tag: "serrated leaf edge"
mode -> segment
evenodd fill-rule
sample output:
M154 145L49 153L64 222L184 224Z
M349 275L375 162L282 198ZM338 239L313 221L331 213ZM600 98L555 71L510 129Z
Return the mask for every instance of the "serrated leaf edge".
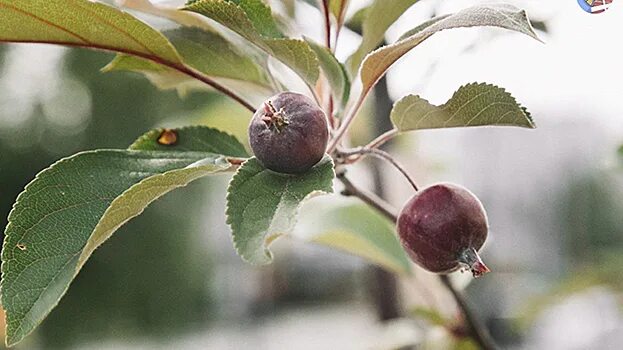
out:
M17 205L22 201L24 196L32 185L38 180L40 180L41 176L51 170L59 164L66 161L70 161L74 158L84 154L93 154L100 153L104 151L120 151L117 149L100 149L80 152L67 157L61 158L36 174L34 178L25 186L23 191L19 194L10 211L7 220L8 222L4 232L6 238L9 229L13 224L12 219ZM59 303L73 282L73 281L90 255L87 256L81 264L79 263L82 257L88 244L88 240L87 243L81 251L81 256L78 262L71 281L64 289L57 300L41 318L36 321L40 324ZM163 173L148 177L133 185L113 200L100 219L92 232L94 232L100 224L101 218L105 217L113 203L135 187L140 185L145 181L149 180L157 176L163 176L175 172L187 169L187 168L171 170ZM18 343L34 331L37 327L33 327L30 331L21 335L18 339L12 339L7 332L5 336L5 343L8 348ZM0 283L0 300L2 297L2 289L4 285L5 263L3 258L0 268L2 276ZM118 226L112 233L128 221L142 213L142 211L135 215L129 218L123 224ZM8 240L5 238L2 245L3 253L7 247ZM148 205L152 203L163 195L171 191L169 191L153 199ZM60 270L52 281L54 281L63 270ZM20 330L23 324L23 319L17 329ZM98 245L93 250L91 253L100 246ZM151 152L149 151L135 151L138 152ZM5 325L7 316L5 312ZM39 298L33 305L33 307L39 300ZM176 189L182 186L171 189ZM70 261L76 257L74 256Z
M504 88L493 84L487 83L472 82L460 86L444 104L438 105L433 104L419 95L410 94L402 97L393 104L392 112L390 114L390 119L395 128L399 128L397 127L394 115L394 108L404 100L407 98L413 97L417 98L424 103L436 108L443 109L456 95L460 89L472 86L481 86L498 89L512 99L518 108L522 111L530 126L515 126L517 127L521 127L533 129L537 127L528 109L519 103L513 95ZM492 124L490 125L483 125L478 127L497 126L501 126L499 125ZM414 129L410 130L400 131L401 132L407 132L419 130L420 129ZM462 127L468 127L467 125Z
M273 259L273 255L269 248L270 244L278 238L285 235L288 235L292 232L278 233L266 233L264 236L264 242L262 247L267 258L266 260L261 262L251 261L241 250L233 232L229 202L231 194L230 188L235 185L234 184L236 177L245 164L253 159L257 158L252 157L243 162L232 177L227 187L226 206L226 222L232 231L231 239L234 248L243 261L252 265L266 265L271 263ZM316 190L310 192L302 199L296 207L294 217L292 230L296 224L299 212L304 202L314 197L321 195L333 193L333 186L331 185L330 191ZM333 159L326 155L316 166L320 165L321 162L330 162L333 166ZM335 167L331 166L332 178L335 178ZM292 175L276 173L281 176L290 176ZM271 170L265 169L261 171L269 171Z
M237 4L226 0L221 1L229 6L233 6L238 8L253 28L254 33L263 45L259 45L243 35L236 33L242 37L251 44L258 47L291 69L302 78L305 83L311 86L312 82L308 82L307 77L305 77L281 60L275 57L270 46L269 42L289 41L302 43L306 46L305 50L310 54L314 62L316 63L312 73L311 79L314 84L318 80L320 73L319 61L317 55L309 46L305 40L287 37L279 38L273 38L262 35L255 27L244 9ZM193 12L201 15L201 13L197 12L190 8L192 6L196 6L204 0L196 0L191 2L187 2L184 6L180 7L179 10ZM222 26L233 32L235 32L224 25ZM209 17L202 15L207 18Z

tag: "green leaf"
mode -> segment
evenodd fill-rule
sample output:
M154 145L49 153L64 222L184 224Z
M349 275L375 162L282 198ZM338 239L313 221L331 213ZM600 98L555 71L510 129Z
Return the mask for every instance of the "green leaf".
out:
M209 76L252 82L258 85L268 87L269 83L261 67L250 58L239 51L223 37L217 33L195 28L186 27L162 32L177 49L185 64ZM134 56L119 54L102 70L106 72L113 71L126 70L159 75L160 80L150 76L151 80L162 81L163 78L177 74L179 84L193 79L174 70Z
M48 43L108 50L130 54L173 66L182 65L181 60L175 49L164 36L154 29L128 14L117 9L104 4L82 0L34 0L26 1L0 0L0 41L11 42L29 42Z
M229 0L229 1L238 5L245 12L259 34L265 37L272 38L283 38L284 36L279 30L275 21L272 16L271 9L261 0Z
M282 235L291 233L294 227L299 207L306 198L322 193L332 193L332 182L335 175L331 158L327 156L305 174L299 175L291 175L279 174L266 169L262 166L256 158L251 158L242 165L231 181L228 189L227 204L227 223L231 226L234 245L238 253L245 261L255 264L268 264L272 259L272 255L267 246L277 238Z
M137 139L128 149L133 150L160 151L195 152L208 152L233 157L250 157L242 144L233 136L219 130L213 128L202 126L193 126L176 129L156 129L148 132ZM163 142L163 141L174 139L174 143Z
M361 8L358 10L346 21L345 26L352 31L356 33L362 34L363 26L364 22L371 5L366 7Z
M365 11L365 16L361 25L362 35L362 41L357 49L347 61L347 66L351 75L354 75L365 56L371 51L378 47L384 41L384 36L387 30L405 11L419 0L375 0L373 4L368 7Z
M391 114L391 121L399 131L406 131L423 129L480 126L514 126L530 128L534 128L535 126L527 110L523 107L507 92L502 88L492 85L481 83L472 83L459 88L447 102L440 106L432 105L426 100L418 96L410 95L404 97L394 104Z
M332 94L335 101L337 101L340 107L344 107L346 105L350 91L350 82L347 74L343 66L327 48L316 43L311 40L306 38L307 42L316 54L320 65L332 89Z
M360 69L360 76L363 84L362 95L364 97L374 85L385 73L388 68L396 61L409 51L437 32L448 29L465 27L484 26L494 26L519 32L539 40L532 28L525 12L513 6L499 4L497 5L482 5L468 8L454 14L445 16L428 21L408 32L400 39L394 43L375 50L364 59Z
M313 86L319 77L319 65L317 57L307 43L301 40L265 36L269 30L266 26L265 21L259 21L256 17L264 17L260 14L245 12L245 8L236 4L232 1L222 0L199 0L187 5L184 9L201 14L223 25L282 62L294 70L308 85Z
M399 274L411 274L411 264L396 236L394 225L375 211L362 204L350 204L342 207L325 207L314 213L313 218L307 217L301 220L301 227L307 227L312 236L307 239L311 242L327 246L361 257L390 271Z
M161 2L153 3L149 0L116 0L115 2L119 7L131 9L155 16L168 19L184 26L200 28L209 31L215 31L214 27L204 19L188 12L179 10L178 8Z
M346 14L346 9L348 8L349 0L328 0L329 4L329 9L331 13L335 18L337 22L337 27L341 27L344 20L345 12Z
M198 178L230 169L230 165L222 156L204 152L172 152L117 150L99 150L80 153L61 160L39 174L19 196L9 216L2 253L2 304L6 311L7 333L7 345L13 345L20 341L34 329L58 303L81 268L96 248L112 235L124 223L141 213L148 204L171 190L185 185Z

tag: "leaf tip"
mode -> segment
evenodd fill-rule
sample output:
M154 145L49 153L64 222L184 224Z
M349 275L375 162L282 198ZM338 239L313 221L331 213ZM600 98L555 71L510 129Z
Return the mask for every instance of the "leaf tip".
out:
M527 33L529 36L543 44L545 44L545 43L537 34L534 29L527 13L525 9L520 11L522 17L523 17L528 25L529 29L529 34Z

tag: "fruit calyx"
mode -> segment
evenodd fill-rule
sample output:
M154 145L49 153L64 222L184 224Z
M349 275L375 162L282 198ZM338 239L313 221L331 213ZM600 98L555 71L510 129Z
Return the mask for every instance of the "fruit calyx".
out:
M477 278L491 271L483 262L477 252L475 248L469 247L471 248L467 248L460 254L459 259L460 264L466 269L469 269L472 273L474 278Z
M263 120L270 129L280 133L289 123L288 117L286 115L283 108L276 110L271 101L266 101L264 104L264 114L261 119Z

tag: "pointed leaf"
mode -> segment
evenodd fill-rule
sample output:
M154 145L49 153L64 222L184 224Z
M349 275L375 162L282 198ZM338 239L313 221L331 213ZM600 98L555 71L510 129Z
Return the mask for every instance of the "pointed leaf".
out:
M130 54L171 65L181 65L180 57L168 40L157 31L130 15L117 9L104 4L83 0L34 0L26 1L0 0L0 41L13 42L34 42L58 44L108 50Z
M313 217L306 217L301 220L301 226L310 231L311 236L307 239L311 242L327 246L361 257L390 271L399 274L411 274L411 264L396 236L394 225L375 211L362 204L350 204L345 206L334 208L325 207L314 213Z
M337 27L341 27L344 21L345 14L348 7L349 1L350 0L328 0L329 4L329 9L331 13L335 18L337 22Z
M7 344L12 345L20 341L33 330L57 304L83 265L97 247L112 235L123 224L140 213L153 201L171 190L185 185L198 178L230 169L230 165L222 156L204 152L162 152L118 150L100 150L80 153L61 160L39 174L19 196L9 216L2 253L2 304L6 311L7 331Z
M440 106L433 105L419 96L409 95L404 97L394 104L391 114L391 121L399 131L405 131L423 129L480 126L514 126L530 128L534 128L535 126L527 110L523 107L507 92L502 88L493 85L472 83L459 88L447 102Z
M364 58L368 53L376 48L383 42L386 31L405 11L419 0L375 0L373 4L366 9L365 16L362 23L362 41L357 49L346 62L350 73L354 76L359 66Z
M231 226L233 237L234 245L238 253L245 261L255 264L268 264L272 259L272 255L267 246L277 238L282 235L291 233L294 227L298 210L303 201L310 196L322 193L332 193L332 182L335 175L331 158L327 156L307 173L300 175L291 175L279 174L266 169L262 166L256 158L251 158L241 166L230 182L227 199L227 223Z
M409 51L434 34L443 30L455 28L481 26L494 26L519 32L539 40L532 28L525 12L513 6L500 4L496 5L482 5L468 8L457 13L428 21L405 34L401 39L394 43L375 50L364 59L360 71L360 75L363 86L363 95L365 95L384 74L391 65Z
M272 38L282 38L284 37L278 28L276 23L272 16L271 9L261 0L228 0L238 5L247 15L249 19L253 24L254 27L259 34L265 37Z
M163 32L179 52L185 64L209 76L226 78L251 82L263 86L269 86L268 81L261 67L249 57L243 54L224 38L216 32L210 32L196 28L187 27ZM119 54L102 70L106 72L118 70L128 70L169 77L173 74L178 74L179 84L193 79L174 70L134 56Z
M260 21L254 17L264 17L257 13L250 14L246 12L250 7L244 8L233 1L221 0L197 0L187 5L184 9L201 14L223 25L282 62L292 69L308 84L312 86L316 83L319 73L318 60L315 54L306 42L300 40L276 37L266 35L268 30L265 26L265 21Z
M307 42L316 54L320 65L332 89L332 94L334 99L341 107L345 106L349 96L350 90L350 82L343 66L327 48L316 43L306 38Z

